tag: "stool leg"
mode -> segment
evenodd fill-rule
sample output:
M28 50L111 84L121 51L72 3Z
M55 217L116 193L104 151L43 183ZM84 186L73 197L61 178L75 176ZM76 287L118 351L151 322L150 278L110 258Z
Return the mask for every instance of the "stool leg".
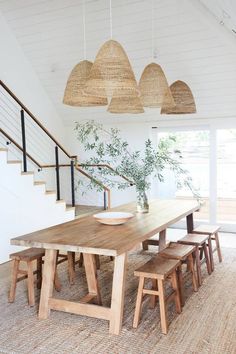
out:
M209 255L206 243L204 243L203 246L204 254L206 259L207 269L209 276L211 273L211 267Z
M148 241L144 241L143 240L142 245L143 250L148 250Z
M199 247L197 245L195 253L196 257L196 265L197 271L198 281L198 285L201 286L202 284L201 266L200 255Z
M156 302L157 296L153 295L151 295L150 300L150 308L155 308L156 304ZM156 290L156 291L158 290L157 279L152 279L152 290Z
M159 298L160 313L161 323L161 330L163 334L167 334L168 330L168 325L166 307L165 295L164 286L164 281L160 279L158 279Z
M192 282L194 291L198 291L198 287L197 280L195 274L194 263L193 256L191 253L188 257L189 266L192 276Z
M95 255L96 269L99 270L100 270L100 262L99 255Z
M39 289L41 288L42 280L42 258L38 258L37 261L37 288Z
M8 300L11 303L13 303L15 300L16 287L17 283L17 278L19 267L19 265L20 261L15 259L13 262L12 277L10 290Z
M208 243L208 248L210 261L211 269L212 273L214 270L214 263L213 252L212 245L211 236L209 236Z
M30 306L34 306L35 304L34 286L34 281L33 266L33 262L31 261L27 261L27 276L28 294L28 301Z
M68 271L69 281L70 285L76 284L75 283L75 257L74 259L75 253L70 251L69 251L67 252L68 262Z
M143 292L144 282L144 277L140 277L139 282L137 297L135 310L133 323L133 327L136 328L137 328L139 323L141 311L142 303Z
M182 265L180 265L177 269L177 274L179 289L181 301L181 306L183 307L185 303L184 285L183 278L182 269Z
M79 267L80 269L83 265L83 253L80 253L79 263Z
M179 290L179 286L177 278L177 274L176 270L175 270L171 277L172 288L173 288L175 292L175 296L174 301L175 299L175 305L177 313L181 313L182 310L181 305L180 294Z
M54 281L54 287L57 292L60 292L61 290L61 284L59 280L58 273L57 269L55 270Z
M219 262L222 262L222 257L220 245L219 240L218 232L216 232L215 235L215 239L217 251Z

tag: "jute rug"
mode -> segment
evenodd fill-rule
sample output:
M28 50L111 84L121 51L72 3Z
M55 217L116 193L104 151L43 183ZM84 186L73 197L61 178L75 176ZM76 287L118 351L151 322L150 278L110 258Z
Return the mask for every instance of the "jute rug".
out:
M236 354L236 249L223 249L224 260L221 265L217 261L214 273L209 277L204 271L204 283L196 294L192 292L191 284L187 284L188 299L181 315L175 314L173 305L168 311L171 324L167 335L161 335L158 306L154 310L148 308L148 298L144 302L142 319L138 329L133 329L132 324L137 288L137 280L133 275L134 269L148 260L153 255L153 251L137 251L128 255L128 269L125 302L124 325L120 336L108 335L108 322L106 321L59 312L52 311L49 320L40 321L36 318L40 291L36 291L37 305L33 308L28 307L27 300L26 286L23 281L18 284L16 302L8 305L7 296L10 280L10 264L0 265L0 277L1 281L0 294L0 353L15 354L37 354L41 353L70 354L78 353L89 354L93 353L106 354L138 354L153 353L194 354L200 353L223 354ZM76 268L77 277L75 286L68 286L66 263L59 265L59 274L62 284L62 291L57 296L77 301L76 300L86 293L86 280L83 268ZM108 258L102 257L99 281L101 286L103 303L109 305L113 264Z

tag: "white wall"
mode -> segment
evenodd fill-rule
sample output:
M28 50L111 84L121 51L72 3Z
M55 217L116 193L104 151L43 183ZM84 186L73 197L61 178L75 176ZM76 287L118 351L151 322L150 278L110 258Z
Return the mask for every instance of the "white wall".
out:
M10 243L10 239L22 235L74 219L74 211L70 210L66 211L66 207L65 203L56 203L56 195L52 194L48 195L45 194L45 185L36 186L33 184L34 180L34 175L21 175L21 164L7 164L7 156L6 152L0 151L0 168L1 172L0 177L0 257L0 263L7 261L10 253L20 250L22 248L11 246Z
M132 150L143 150L145 140L152 137L152 133L150 125L145 123L141 123L135 124L129 123L125 124L124 123L120 124L106 124L106 128L117 127L120 131L122 137L128 141ZM84 162L88 155L84 150L76 138L76 134L74 130L74 126L66 126L66 133L68 144L68 149L74 153L72 154L77 154L80 162ZM127 203L135 200L136 196L135 187L130 187L123 191L117 190L113 188L111 190L111 203L112 207ZM99 193L87 191L83 196L81 193L77 196L76 202L79 204L92 205L102 205L103 201L101 197L101 193ZM68 195L68 200L70 197L69 192Z
M1 13L0 14L0 46L1 50L0 59L0 78L19 98L41 122L41 123L47 127L50 132L56 136L60 141L65 142L63 124L61 119L55 110L53 105L44 90L30 63L26 57L18 42L12 33Z

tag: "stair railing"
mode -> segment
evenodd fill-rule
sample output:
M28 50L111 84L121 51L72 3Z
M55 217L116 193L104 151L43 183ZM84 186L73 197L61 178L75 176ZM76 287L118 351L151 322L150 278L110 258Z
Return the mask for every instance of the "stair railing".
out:
M21 144L11 137L10 134L1 128L0 129L0 133L8 140L7 144L12 143L16 148L22 152L23 158L23 169L25 173L28 170L27 161L28 158L32 163L38 167L38 171L48 168L55 168L56 176L56 188L57 200L60 200L61 196L60 187L60 167L70 167L71 200L71 203L74 208L75 205L75 181L74 177L75 169L81 174L87 178L91 180L98 185L103 189L104 209L110 208L111 204L111 192L109 188L89 174L82 169L82 167L94 167L99 169L103 168L107 168L113 171L117 175L125 180L132 186L134 183L124 176L118 173L110 166L106 164L93 164L95 165L77 164L77 155L70 155L67 151L52 135L43 125L9 88L7 86L1 79L0 81L0 85L4 90L18 105L20 109L19 113L20 119ZM55 145L55 150L54 154L55 158L55 164L50 164L46 165L39 162L27 151L27 140L26 131L25 114L27 114L30 118L50 139ZM70 164L64 163L60 163L59 158L59 154L60 150L70 161Z

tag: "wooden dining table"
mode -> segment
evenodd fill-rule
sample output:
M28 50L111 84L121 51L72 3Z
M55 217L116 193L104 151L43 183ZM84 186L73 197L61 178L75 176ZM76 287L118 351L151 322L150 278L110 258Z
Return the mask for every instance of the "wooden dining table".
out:
M11 239L11 244L20 246L45 248L45 255L42 284L39 308L39 319L47 319L50 314L50 310L55 310L93 317L109 321L109 332L113 334L119 334L121 330L124 306L125 278L125 274L127 263L127 253L147 239L159 233L159 245L160 249L164 248L166 243L166 234L165 230L176 222L186 217L187 227L188 232L193 231L193 213L199 209L199 205L196 201L172 199L174 200L154 200L150 202L150 208L149 213L144 214L136 213L136 204L132 203L120 206L108 211L120 211L133 213L134 217L126 223L122 225L113 226L100 224L91 216L75 219L75 220ZM53 288L55 273L57 250L66 252L70 251L83 253L85 269L88 287L88 294L76 302L69 301L64 299L53 297ZM110 307L102 306L102 300L100 295L95 258L95 255L102 255L114 257L114 267L111 299L111 303Z

